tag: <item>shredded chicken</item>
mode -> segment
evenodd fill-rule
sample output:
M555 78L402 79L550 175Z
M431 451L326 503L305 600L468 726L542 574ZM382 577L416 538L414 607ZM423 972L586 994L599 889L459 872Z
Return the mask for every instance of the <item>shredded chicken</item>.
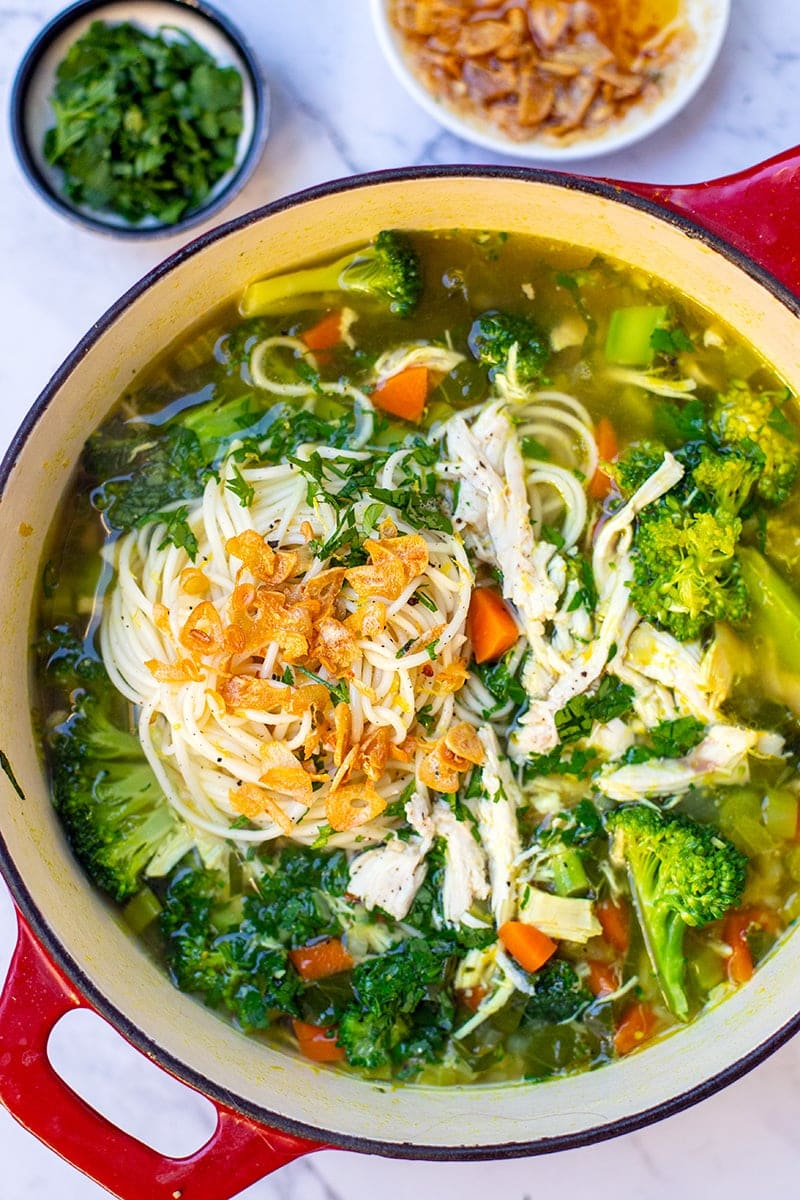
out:
M442 900L445 920L452 925L462 924L474 902L488 898L490 888L486 870L487 866L485 853L473 836L468 825L457 818L452 810L445 802L439 801L434 807L432 815L436 834L446 840L445 867Z
M381 846L367 851L356 858L351 865L348 892L362 900L368 909L379 908L399 921L405 918L424 879L427 869L424 859L428 847L417 838L404 842L397 838L393 838Z
M593 553L593 571L599 594L596 617L596 633L589 645L576 642L574 655L568 667L552 685L545 696L531 703L510 740L510 749L516 759L544 753L554 748L558 741L554 715L574 697L588 690L608 665L625 653L628 641L640 619L629 600L629 585L633 577L633 566L630 555L633 522L640 511L672 488L683 477L684 469L671 454L666 453L662 463L619 511L606 522L597 537ZM529 679L523 680L529 690Z
M379 384L411 367L425 367L433 374L441 377L447 374L464 359L464 355L447 347L434 345L424 342L403 344L386 351L378 357L373 368L374 377Z
M596 724L593 729L588 740L588 745L604 754L609 759L616 759L622 756L635 741L635 734L625 722L619 718L615 718L604 724Z
M405 842L395 837L379 847L369 850L355 858L351 865L348 892L362 900L367 908L380 908L399 921L405 918L427 873L425 858L433 842L434 828L427 799L416 791L404 808L406 817L416 835Z
M526 487L525 468L516 434L503 403L495 403L486 408L471 429L461 417L452 417L447 426L449 458L458 463L461 483L455 517L455 525L464 529L467 542L478 556L499 567L503 574L503 594L518 609L535 661L554 678L563 667L560 657L544 636L545 624L556 615L560 591L548 570L556 553L553 544L535 541Z
M731 681L712 669L715 658L713 647L705 651L699 641L680 642L667 632L657 629L648 623L641 623L630 637L624 662L640 674L670 690L678 700L681 710L708 724L717 719L719 708L727 694L726 685Z
M700 782L733 784L746 782L749 778L748 754L758 748L762 735L757 731L724 724L711 725L704 739L685 757L678 759L657 759L602 772L596 782L601 791L609 798L620 801L636 800L642 796L674 795L684 791Z
M498 927L513 916L514 905L513 882L514 863L521 851L521 845L517 821L517 811L522 801L522 795L507 761L501 752L496 734L490 725L483 725L478 732L485 754L482 783L485 794L477 803L476 807L480 836L488 858L489 877L491 886L491 906L495 922Z

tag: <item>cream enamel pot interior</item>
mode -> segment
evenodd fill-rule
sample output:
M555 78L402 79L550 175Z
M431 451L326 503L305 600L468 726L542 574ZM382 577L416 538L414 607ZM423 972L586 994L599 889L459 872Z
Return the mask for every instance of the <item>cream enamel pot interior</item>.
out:
M88 432L102 419L131 378L192 324L255 278L369 239L382 227L495 229L538 234L602 251L661 277L744 332L800 394L799 259L791 207L800 154L794 151L740 176L695 188L651 189L520 170L449 167L383 174L325 185L244 217L196 241L154 270L93 328L32 408L2 466L0 576L4 581L0 633L7 657L0 681L2 789L0 858L20 912L20 941L0 1005L0 1097L19 1120L124 1200L224 1200L274 1167L321 1144L414 1158L498 1157L567 1148L620 1133L686 1106L742 1073L788 1037L800 1023L800 936L795 931L746 986L695 1024L605 1069L549 1083L446 1090L375 1086L254 1044L169 984L94 893L73 861L54 817L29 712L19 687L28 677L31 614L48 527ZM188 1160L164 1160L93 1113L53 1076L43 1053L50 1027L60 1013L83 1003L93 1007L161 1065L213 1099L221 1113L217 1132L206 1148ZM702 230L686 213L699 217L713 233Z

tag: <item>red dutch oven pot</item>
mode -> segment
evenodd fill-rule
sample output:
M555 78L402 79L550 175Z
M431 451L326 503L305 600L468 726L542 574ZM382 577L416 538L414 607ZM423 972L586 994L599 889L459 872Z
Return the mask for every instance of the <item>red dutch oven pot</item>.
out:
M497 229L536 234L598 250L663 278L743 332L800 394L800 235L798 231L800 152L795 149L738 175L694 186L658 187L504 168L436 168L376 174L328 184L278 202L201 237L158 267L110 310L86 336L35 403L0 467L0 576L4 581L0 628L7 659L1 681L0 863L17 905L20 936L0 1001L0 1098L14 1117L45 1143L122 1200L226 1200L274 1169L317 1148L336 1146L399 1157L461 1160L531 1154L574 1147L629 1131L681 1109L737 1078L784 1042L800 1026L800 940L791 934L748 984L692 1026L600 1071L546 1083L447 1089L387 1088L324 1069L248 1040L171 985L93 892L70 855L53 814L27 703L21 703L20 681L27 680L31 614L55 499L64 492L87 432L101 420L132 376L199 318L236 296L251 278L367 240L384 227ZM146 1056L214 1101L219 1121L209 1142L189 1158L169 1159L122 1132L78 1098L50 1067L45 1046L58 1018L80 1006L98 1011Z

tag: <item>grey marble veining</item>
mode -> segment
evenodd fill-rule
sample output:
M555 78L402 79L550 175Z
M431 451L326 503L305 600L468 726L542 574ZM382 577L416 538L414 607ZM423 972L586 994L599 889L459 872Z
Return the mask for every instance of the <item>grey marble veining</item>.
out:
M243 1192L239 1200L368 1200L414 1195L415 1200L485 1200L487 1194L529 1200L545 1196L591 1196L593 1200L696 1200L719 1193L732 1200L767 1194L780 1198L796 1195L800 1152L800 1042L790 1043L746 1077L691 1110L622 1139L546 1158L475 1164L431 1164L393 1161L328 1151L294 1163ZM217 0L217 4L248 32L273 92L273 126L266 153L253 179L225 218L306 186L356 172L425 163L516 162L512 157L494 157L442 130L410 100L387 70L373 37L364 0ZM113 242L75 228L49 210L28 190L11 156L5 125L0 136L0 285L5 351L0 357L0 444L7 442L34 397L75 342L113 300L179 243L174 239L135 245ZM716 177L744 167L800 141L800 4L795 0L735 0L731 26L720 59L702 92L671 125L623 154L572 164L574 172L648 181L683 182ZM107 1194L48 1151L0 1109L0 1200L99 1200ZM5 103L17 63L40 26L62 6L55 0L0 5L0 83ZM75 1043L76 1074L102 1091L106 1077L92 1058L91 1035L84 1032L85 1052ZM14 942L14 916L6 893L0 890L0 970L4 971ZM129 1071L132 1052L120 1042L111 1051L109 1072L119 1077ZM144 1109L164 1102L144 1085L139 1101Z

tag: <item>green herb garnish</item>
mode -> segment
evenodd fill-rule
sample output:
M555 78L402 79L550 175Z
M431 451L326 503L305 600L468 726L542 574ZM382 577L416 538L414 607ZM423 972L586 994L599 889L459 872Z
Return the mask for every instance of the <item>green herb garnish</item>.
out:
M166 225L176 223L186 212L202 205L218 182L235 163L239 135L242 130L242 78L234 67L219 67L211 55L183 30L166 27L152 35L127 22L112 25L95 20L58 66L51 103L56 124L45 133L43 151L48 162L63 171L63 192L71 202L102 212L114 212L133 225L149 218Z

